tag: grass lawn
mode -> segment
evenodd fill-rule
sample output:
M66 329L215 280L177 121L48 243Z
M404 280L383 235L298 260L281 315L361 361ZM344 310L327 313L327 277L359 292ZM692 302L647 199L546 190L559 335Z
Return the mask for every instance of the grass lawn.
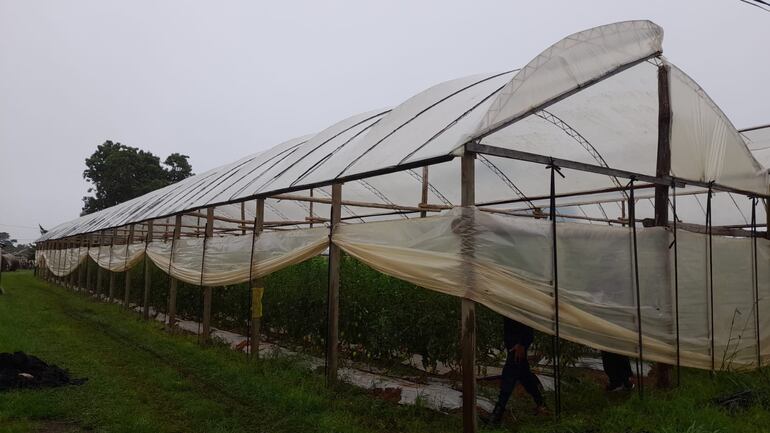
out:
M74 377L88 377L86 385L31 391L0 392L0 432L272 432L461 432L461 420L458 414L446 415L417 407L404 407L376 398L360 390L344 385L332 390L325 388L322 374L305 371L292 359L275 359L252 362L224 347L201 348L194 337L167 334L160 324L144 322L136 314L123 311L119 306L103 304L37 280L28 272L3 273L4 295L0 295L0 352L23 351L70 370ZM767 371L748 374L726 373L712 378L708 373L686 370L681 388L669 391L648 391L643 401L633 395L606 395L593 381L573 375L565 382L565 412L561 422L530 416L531 404L526 398L515 398L514 411L522 416L507 425L508 430L523 432L747 432L770 431L770 382ZM753 398L745 407L727 409L712 403L715 397L751 389Z

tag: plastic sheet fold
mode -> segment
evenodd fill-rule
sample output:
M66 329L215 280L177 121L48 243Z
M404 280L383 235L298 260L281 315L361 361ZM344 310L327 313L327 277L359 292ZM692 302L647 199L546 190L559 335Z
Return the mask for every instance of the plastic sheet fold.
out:
M192 284L201 284L205 286L221 286L245 282L252 278L259 278L283 268L304 261L321 253L328 247L328 229L322 227L303 230L262 232L255 240L253 251L253 266L250 271L252 251L252 236L213 237L206 240L204 259L204 238L184 238L173 241L173 264L169 264L172 259L172 242L151 242L147 249L148 257L161 269L179 280Z

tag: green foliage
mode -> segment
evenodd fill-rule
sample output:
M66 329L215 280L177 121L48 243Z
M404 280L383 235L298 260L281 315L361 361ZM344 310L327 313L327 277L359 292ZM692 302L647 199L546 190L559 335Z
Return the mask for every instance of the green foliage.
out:
M424 368L431 369L441 364L454 369L459 368L460 301L456 298L427 290L377 272L345 254L341 262L340 313L340 340L346 356L354 360L394 365L419 354ZM303 346L311 352L322 353L325 348L328 263L326 257L318 257L274 273L264 279L265 291L263 302L262 330L283 341ZM242 333L247 333L250 298L247 284L214 288L212 300L212 323L218 327ZM480 305L477 311L477 356L482 365L497 365L503 357L502 317ZM177 311L182 316L199 321L202 309L202 290L197 286L179 282L178 286ZM161 311L166 311L168 275L153 266L151 304ZM563 341L562 346L562 362L568 365L587 353L585 347ZM552 338L538 333L532 351L552 359ZM141 303L143 274L142 265L132 271L132 302Z
M341 261L340 314L340 340L346 357L354 360L388 365L400 363L418 354L424 368L431 370L441 364L455 370L459 368L460 302L457 298L424 289L378 272L344 254ZM321 353L325 350L328 261L325 257L317 257L274 273L264 279L265 291L263 301L262 331L283 342L302 346L310 352ZM212 322L214 326L246 335L248 331L250 300L248 284L214 288L212 298ZM503 358L502 317L481 305L477 307L477 358L481 365L498 365ZM179 315L198 322L202 316L202 289L197 285L178 282L177 309ZM151 277L150 305L158 312L167 312L169 275L149 262ZM568 367L591 351L587 347L561 340L561 364ZM132 283L130 302L139 305L143 304L144 262L129 271ZM553 338L537 331L530 354L553 360ZM116 298L123 300L125 273L116 275ZM102 293L107 294L108 278L104 275ZM92 287L96 287L96 272L92 272ZM97 267L90 260L88 266Z
M183 179L192 175L192 168L187 160L189 156L173 153L167 157L163 166L160 162L160 158L149 152L108 140L97 148L95 152L85 160L86 169L83 173L83 177L93 185L87 192L94 192L94 196L83 197L84 205L82 211L83 215L113 206Z

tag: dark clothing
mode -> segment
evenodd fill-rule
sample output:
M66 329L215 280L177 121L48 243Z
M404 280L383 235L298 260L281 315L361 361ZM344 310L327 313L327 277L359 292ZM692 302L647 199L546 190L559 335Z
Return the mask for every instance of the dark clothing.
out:
M542 406L544 402L540 389L540 383L536 376L531 372L526 351L533 341L534 333L532 328L508 318L504 318L504 338L507 351L507 356L505 364L502 371L501 380L501 386L497 404L502 413L518 381L525 389L533 398L537 406ZM512 350L515 345L520 345L525 348L524 359L519 362L515 361L515 352Z
M532 328L521 323L505 317L504 320L504 341L506 349L508 350L512 349L515 345L519 344L528 349L532 342L534 337L534 332Z
M609 379L609 387L613 388L618 386L631 384L629 380L633 375L631 368L630 361L627 356L601 351L603 368Z

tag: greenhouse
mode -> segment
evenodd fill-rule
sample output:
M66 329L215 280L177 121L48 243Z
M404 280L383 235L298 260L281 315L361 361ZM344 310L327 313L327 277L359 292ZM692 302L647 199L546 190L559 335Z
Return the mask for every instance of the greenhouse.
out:
M248 281L258 297L262 276L329 252L327 375L333 379L337 368L339 265L342 252L385 274L461 299L465 415L475 417L475 307L477 303L547 334L594 348L648 361L711 370L752 369L770 360L770 244L766 237L770 125L739 131L694 80L663 56L663 29L650 21L631 21L600 26L565 37L519 69L460 78L435 85L396 106L351 116L315 134L297 138L102 211L59 225L38 240L38 265L47 278L70 278L88 257L113 276L148 260L170 275L169 320L174 321L176 280L203 287L203 335L209 333L212 289Z

